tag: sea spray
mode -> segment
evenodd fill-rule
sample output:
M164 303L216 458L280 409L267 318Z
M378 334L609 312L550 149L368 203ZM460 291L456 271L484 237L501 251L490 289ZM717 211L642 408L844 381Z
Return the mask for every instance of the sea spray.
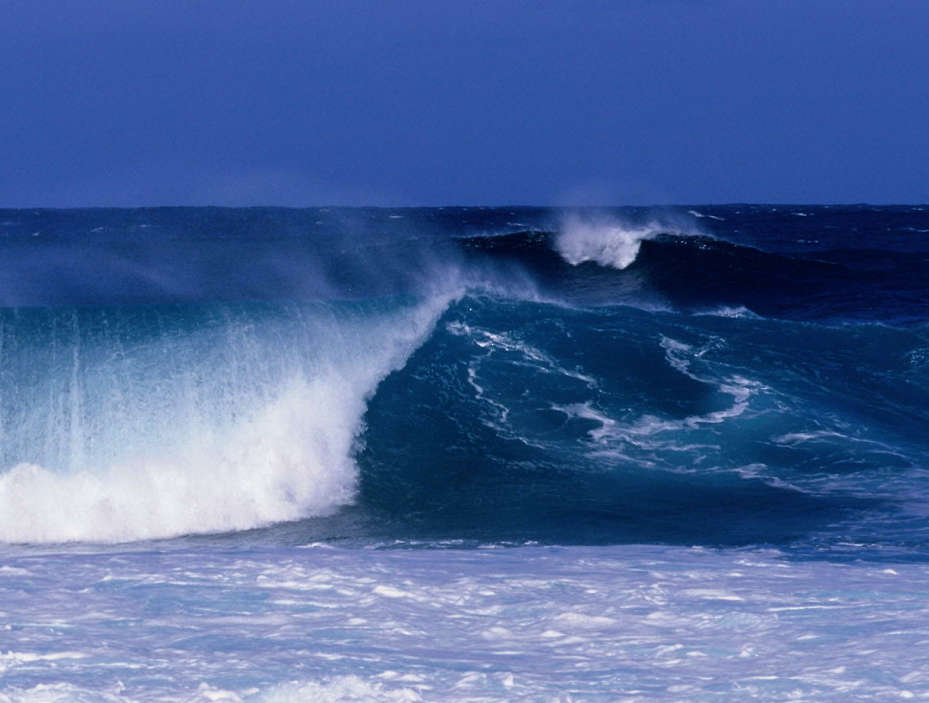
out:
M621 270L631 265L636 259L643 241L651 239L661 234L696 234L692 226L683 228L657 219L642 223L625 222L613 216L604 214L585 214L571 213L563 218L555 243L556 250L573 267L585 262L593 262L600 265Z
M426 302L400 301L377 304L254 305L123 309L43 310L3 315L5 391L2 400L4 474L0 475L0 540L8 542L121 541L245 529L331 512L352 500L358 476L353 452L367 400L383 377L401 365L429 331L449 299L440 297ZM41 353L34 348L38 340L45 342Z

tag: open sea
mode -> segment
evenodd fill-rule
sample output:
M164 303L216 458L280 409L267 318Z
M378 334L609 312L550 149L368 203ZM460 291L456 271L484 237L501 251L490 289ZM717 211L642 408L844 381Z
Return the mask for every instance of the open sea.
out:
M929 206L727 206L562 211L536 208L195 208L0 210L0 703L220 703L526 702L888 701L929 698Z

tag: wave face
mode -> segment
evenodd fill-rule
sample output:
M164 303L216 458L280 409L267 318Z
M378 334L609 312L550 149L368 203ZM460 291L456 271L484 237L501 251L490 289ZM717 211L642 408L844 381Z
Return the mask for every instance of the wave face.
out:
M787 208L728 206L673 213L628 209L603 213L473 208L374 210L185 209L0 212L0 384L0 542L120 541L211 534L213 539L380 544L614 544L787 545L798 552L844 554L850 544L922 558L929 553L923 494L929 451L929 212L919 208Z
M908 532L922 510L911 501L926 476L929 388L924 354L929 345L929 330L864 326L821 326L729 316L680 316L614 307L586 310L541 303L465 299L446 312L434 334L401 371L387 379L369 406L359 506L391 525L384 538L400 533L412 540L433 538L568 544L618 542L729 545L842 542L864 533L917 545L924 538ZM415 431L424 425L431 429L426 437Z

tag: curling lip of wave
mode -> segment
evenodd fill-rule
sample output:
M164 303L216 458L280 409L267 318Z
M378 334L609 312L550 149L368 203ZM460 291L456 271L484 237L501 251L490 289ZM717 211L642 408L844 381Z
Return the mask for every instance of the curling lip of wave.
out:
M124 329L131 319L93 317L115 314L103 311L74 319L75 336L56 339L65 350L46 370L48 405L16 420L22 397L0 402L5 419L17 422L25 443L8 450L0 480L0 542L25 543L98 542L110 543L252 529L274 523L330 514L353 501L359 476L354 454L367 402L383 378L400 367L427 336L449 301L445 298L364 314L339 315L325 305L267 321L252 312L237 320L232 309L220 307L214 329L136 338L93 332L96 323ZM17 321L2 329L11 347L5 355L17 374L32 364L27 341L16 349ZM56 441L60 446L38 461L28 453ZM28 337L31 329L19 327L20 337Z

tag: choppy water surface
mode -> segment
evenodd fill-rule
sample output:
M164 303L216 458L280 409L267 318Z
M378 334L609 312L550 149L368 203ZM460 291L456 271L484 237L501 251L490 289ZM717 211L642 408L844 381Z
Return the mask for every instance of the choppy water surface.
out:
M929 211L923 208L731 206L563 213L531 209L211 209L0 211L0 700L63 701L333 700L846 700L929 696L927 608L929 397Z

